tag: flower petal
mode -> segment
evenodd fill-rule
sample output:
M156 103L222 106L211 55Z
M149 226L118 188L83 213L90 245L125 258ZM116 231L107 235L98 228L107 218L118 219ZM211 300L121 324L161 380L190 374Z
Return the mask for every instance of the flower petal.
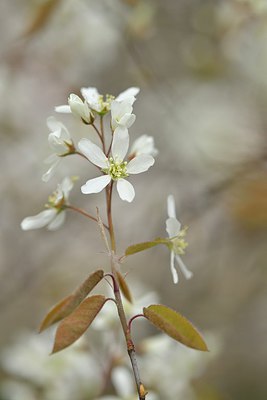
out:
M181 225L181 223L175 218L168 218L166 221L166 230L170 238L172 238L178 235L180 231Z
M49 210L45 210L34 216L31 216L24 219L21 223L21 228L24 230L28 230L41 228L45 226L51 222L54 218L58 210L54 209L47 209Z
M186 279L190 279L193 275L193 273L187 268L182 260L182 258L178 255L175 256L175 257L178 264L180 268Z
M175 255L173 251L172 250L170 257L170 263L171 271L173 279L174 284L177 284L179 280L177 271L174 265L174 261Z
M115 129L113 136L112 147L111 152L114 159L119 161L123 161L124 158L127 153L129 145L129 138L128 129L119 127Z
M57 106L53 109L57 112L60 113L71 113L71 110L69 105L59 105L61 106Z
M56 216L48 226L48 230L52 231L56 230L62 226L65 220L66 214L65 210L60 212L58 212L58 214Z
M78 146L79 150L94 164L102 168L106 168L108 159L100 148L88 139L84 138L79 141Z
M127 166L127 172L130 174L136 174L141 173L146 171L153 165L155 161L153 157L151 155L145 154L140 154L130 161Z
M132 202L135 196L135 192L134 188L131 183L124 179L119 179L117 182L117 190L119 195L121 199L130 202Z
M118 126L129 128L132 126L136 119L136 116L133 114L125 113L121 118L118 123Z
M135 97L140 91L140 88L136 87L131 87L122 92L116 97L116 101L123 101L127 99L132 105L136 100Z
M60 186L64 196L65 200L68 200L69 194L73 187L74 186L73 181L71 178L67 177L65 177L62 182Z
M59 164L61 160L62 159L57 159L50 167L42 176L42 181L44 182L48 182L54 174L56 169Z
M88 180L81 188L82 193L87 194L95 193L99 193L101 191L110 183L111 179L112 178L108 175L104 175L93 179Z
M169 218L176 218L176 214L175 203L174 197L173 195L169 195L167 199L167 210Z
M148 154L154 157L158 154L158 150L155 147L154 142L154 138L145 134L144 134L135 140L131 148L130 153L134 155L144 154Z

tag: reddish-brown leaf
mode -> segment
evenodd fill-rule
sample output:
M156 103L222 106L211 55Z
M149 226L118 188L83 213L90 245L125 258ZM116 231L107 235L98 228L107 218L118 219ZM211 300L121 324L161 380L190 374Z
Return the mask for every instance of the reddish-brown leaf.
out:
M120 288L125 298L131 303L133 303L133 300L131 292L127 283L125 279L122 274L118 271L117 272L117 276Z
M90 297L86 299L67 317L62 320L57 328L55 340L53 349L52 354L64 349L72 344L81 337L82 334L86 331L102 308L106 300L104 296L100 295L96 295Z
M86 297L93 289L102 279L104 275L104 270L98 270L89 275L89 276L72 294L66 297L56 304L48 313L43 320L38 331L41 332L46 329L53 324L61 320L70 314Z

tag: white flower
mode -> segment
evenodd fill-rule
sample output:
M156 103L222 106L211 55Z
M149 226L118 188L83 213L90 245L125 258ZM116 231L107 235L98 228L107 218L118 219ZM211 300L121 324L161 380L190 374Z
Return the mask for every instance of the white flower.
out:
M71 153L75 151L74 145L72 141L69 133L65 125L52 116L47 119L47 125L50 131L48 138L48 142L50 147L54 152L53 154L48 157L45 161L45 163L51 164L48 170L43 174L42 179L43 181L47 182L51 177L54 173L55 169L60 162L60 157Z
M59 228L64 222L66 213L64 207L68 200L69 194L73 187L73 180L68 177L63 179L62 183L58 185L57 189L52 196L49 197L47 205L48 209L43 211L36 215L25 218L21 223L21 228L24 230L38 229L47 226L48 230L55 230Z
M85 194L98 193L104 189L112 180L117 182L117 190L121 199L130 202L134 199L135 193L133 186L125 179L130 174L138 174L147 171L154 163L154 159L151 155L142 154L134 158L128 163L127 161L123 161L129 146L129 137L127 129L117 128L114 133L111 150L111 157L108 159L100 148L89 140L85 139L80 140L78 146L80 150L88 159L91 162L102 169L103 175L99 177L89 180L82 186L81 191Z
M174 264L175 259L178 264L186 279L190 279L193 275L191 271L189 271L183 262L180 256L182 254L184 254L184 249L186 248L187 244L184 239L185 234L187 229L181 229L181 223L177 220L176 216L175 203L173 195L169 195L167 201L167 205L168 217L169 217L166 221L166 230L171 240L170 241L171 254L170 263L174 284L178 283L178 274Z
M136 98L135 96L139 93L140 89L136 87L132 87L126 90L121 93L116 97L107 94L105 97L98 92L97 88L93 87L81 88L81 93L85 100L84 102L77 95L71 94L68 101L69 105L63 105L55 107L55 112L67 113L71 113L78 115L87 122L90 122L84 119L80 113L84 114L88 117L88 112L86 108L86 104L91 110L103 115L109 111L110 111L112 102L114 101L114 99L118 102L122 102L127 100L127 103L131 106L135 102ZM90 114L90 119L92 116Z
M72 114L77 116L83 120L84 122L88 124L92 122L93 117L91 113L90 109L86 101L84 101L78 96L74 94L70 94L70 95L68 99L68 105L64 105L55 107L55 111L57 112L66 113L72 113Z
M154 142L154 138L151 136L145 135L141 136L135 140L131 148L129 158L142 154L148 154L154 157L158 154L158 150L155 147Z
M130 128L130 127L134 122L136 118L136 117L132 112L133 108L130 102L129 103L127 99L122 101L113 100L111 104L111 125L113 130L117 128L118 126L123 127Z

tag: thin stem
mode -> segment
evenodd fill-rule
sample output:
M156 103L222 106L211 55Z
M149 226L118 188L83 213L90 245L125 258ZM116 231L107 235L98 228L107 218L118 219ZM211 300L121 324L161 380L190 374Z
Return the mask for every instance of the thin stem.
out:
M102 134L94 123L93 122L92 126L96 132L99 137L100 140L104 148L103 136Z
M138 314L134 316L129 320L128 325L128 330L131 331L131 328L132 322L136 319L140 317L145 317L144 314Z
M111 184L106 187L106 192L107 210L107 214L109 231L111 244L111 248L114 253L116 252L116 246L115 235L112 217L112 212L111 208L112 202L113 180L111 183Z
M98 223L98 222L97 218L88 213L82 209L79 208L71 205L65 205L65 208L68 209L75 211L88 218ZM102 225L109 231L109 227L105 224Z

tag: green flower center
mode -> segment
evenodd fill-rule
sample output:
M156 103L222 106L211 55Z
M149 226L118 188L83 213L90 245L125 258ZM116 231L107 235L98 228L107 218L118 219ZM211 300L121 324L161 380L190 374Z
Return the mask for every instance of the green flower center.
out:
M98 102L100 106L100 114L104 114L111 110L111 103L115 98L114 96L107 94L106 93L105 99L103 95L99 95L98 100Z
M111 156L109 159L109 167L107 168L102 170L102 171L111 176L112 180L117 180L129 176L128 172L127 174L127 161L122 161L124 162L115 161Z
M62 209L63 206L65 202L64 196L59 196L59 192L56 190L53 194L48 197L48 203L46 205L47 208L51 208Z
M180 233L179 231L178 235L171 239L172 249L176 255L181 255L185 253L185 249L188 245L184 238L186 234L187 228L186 226L184 229L180 230Z

